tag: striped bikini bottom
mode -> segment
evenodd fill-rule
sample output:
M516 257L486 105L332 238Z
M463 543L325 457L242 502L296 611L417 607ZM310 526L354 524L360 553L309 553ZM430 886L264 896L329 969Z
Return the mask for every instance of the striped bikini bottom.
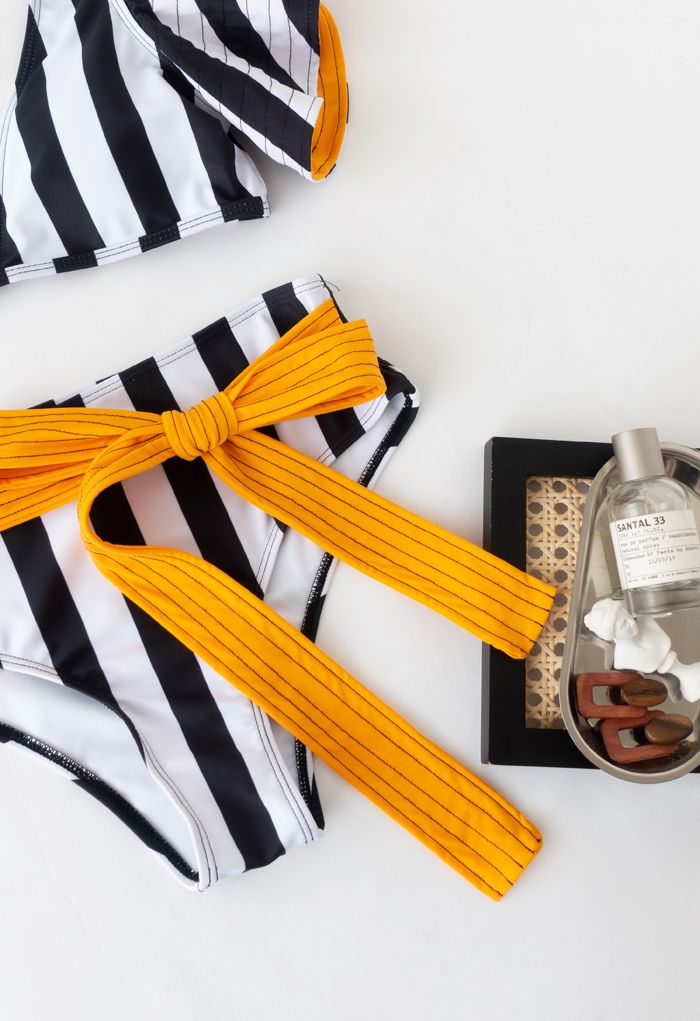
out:
M112 810L187 884L203 890L220 878L266 865L291 848L317 840L323 821L309 747L479 888L495 899L505 893L540 847L539 833L517 810L384 705L313 645L336 556L438 610L514 657L526 655L546 618L553 594L547 586L367 491L416 415L417 391L401 372L376 356L365 323L345 323L324 281L318 277L275 288L172 348L62 400L46 402L33 411L0 413L0 714L0 740L38 753Z

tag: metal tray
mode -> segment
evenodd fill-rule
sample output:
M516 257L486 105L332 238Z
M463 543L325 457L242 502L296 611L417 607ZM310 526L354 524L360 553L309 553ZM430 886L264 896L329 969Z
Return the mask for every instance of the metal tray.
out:
M672 762L651 772L654 764L619 766L607 758L594 720L583 717L576 708L574 680L579 673L613 670L613 646L594 635L583 625L583 619L597 600L606 596L621 597L621 592L608 524L607 497L618 483L617 465L614 457L602 467L591 484L584 513L566 638L560 677L560 705L565 724L575 744L592 763L616 777L642 783L656 783L674 779L700 766L700 703L681 700L678 680L671 675L648 674L663 681L669 690L669 699L657 708L668 713L682 713L694 722L692 734L678 746ZM700 609L688 609L660 618L658 622L672 639L672 647L683 663L700 662ZM675 444L661 443L666 473L686 485L697 500L696 513L700 514L700 454L691 448Z

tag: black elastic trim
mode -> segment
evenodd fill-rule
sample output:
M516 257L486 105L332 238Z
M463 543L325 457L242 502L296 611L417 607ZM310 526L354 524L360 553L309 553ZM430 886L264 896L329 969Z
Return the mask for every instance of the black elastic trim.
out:
M142 252L146 252L153 249L174 241L179 240L181 236L177 224L173 224L168 227L145 235L139 238L139 244Z
M218 207L225 222L236 220L242 221L263 218L265 211L264 203L260 196L237 200L223 204ZM142 253L175 241L182 238L178 224L173 224L168 227L141 236L138 240ZM190 226L193 221L183 221L183 226ZM214 225L214 221L209 225ZM203 221L207 218L203 217Z
M239 200L221 205L220 207L223 218L225 222L229 222L233 220L245 221L263 217L265 210L263 200L259 195L248 199Z
M68 756L44 742L9 725L0 722L0 743L14 742L25 747L48 760L60 766L74 775L79 786L90 793L119 818L150 848L163 855L178 872L197 883L199 875L145 817L118 792L95 774Z
M294 741L295 760L299 790L302 797L307 807L311 812L314 819L319 829L323 829L325 825L322 809L320 803L317 798L317 813L312 802L312 792L308 768L307 751L306 746L295 736Z
M368 486L372 480L381 462L390 448L398 446L416 417L418 409L410 399L410 395L406 394L403 407L390 427L368 463L358 481L359 485Z
M97 258L94 252L89 252L78 255L71 255L53 259L54 267L57 274L80 269L97 267L98 263Z

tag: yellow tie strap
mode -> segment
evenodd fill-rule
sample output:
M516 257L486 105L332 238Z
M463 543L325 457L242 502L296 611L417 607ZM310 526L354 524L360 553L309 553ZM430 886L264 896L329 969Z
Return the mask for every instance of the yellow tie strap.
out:
M211 470L243 497L307 537L329 553L432 608L514 658L525 658L547 618L555 590L481 549L398 506L258 430L267 425L356 406L380 396L386 390L368 328L362 320L344 324L330 299L310 314L256 360L223 391L183 412L150 413L82 408L59 408L0 412L0 531L76 499L81 535L94 563L107 579L340 774L486 894L497 900L506 892L541 847L539 831L508 802L415 729L259 599L211 563L176 549L107 543L93 531L90 509L102 491L176 456L190 460L201 456Z

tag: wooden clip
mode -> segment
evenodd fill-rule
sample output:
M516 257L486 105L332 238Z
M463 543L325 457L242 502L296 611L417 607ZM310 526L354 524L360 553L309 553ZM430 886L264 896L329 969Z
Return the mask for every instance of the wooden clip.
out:
M593 701L593 689L597 687L621 687L631 681L642 678L638 673L629 671L590 673L579 674L576 679L577 708L582 715L590 719L635 719L640 719L646 712L645 708L626 705L600 704Z
M641 762L660 758L671 755L676 749L676 743L670 744L641 744L634 747L624 747L621 743L619 734L622 730L643 727L652 720L665 715L659 711L645 712L641 719L637 716L630 716L626 719L612 718L603 720L600 729L606 751L611 761L620 764L627 764Z

